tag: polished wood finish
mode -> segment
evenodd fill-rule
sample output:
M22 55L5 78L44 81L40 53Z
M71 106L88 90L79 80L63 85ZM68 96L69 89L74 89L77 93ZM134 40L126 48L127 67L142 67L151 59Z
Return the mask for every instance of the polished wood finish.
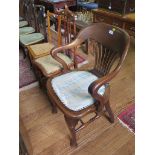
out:
M28 149L29 155L110 155L134 155L134 135L121 125L120 124L116 118L113 126L104 118L106 117L101 117L91 124L86 128L77 133L78 148L71 148L69 145L69 131L67 130L63 115L59 110L57 114L51 114L51 106L46 96L39 87L35 87L28 90L22 91L19 95L19 99L20 117L24 126L24 130L27 134L21 134L24 142L29 141L25 144ZM132 37L130 48L125 61L119 73L111 82L111 96L110 100L112 109L114 111L115 117L124 109L128 106L129 103L132 99L135 94L135 90L134 85L135 81L134 76L135 54L134 49L134 42ZM83 67L83 69L91 68L93 62L91 61L90 63ZM20 131L23 130L20 123ZM84 119L88 120L90 116Z
M95 9L91 11L93 12L93 14L94 18L93 16L93 21L96 22L103 22L119 27L125 29L131 36L135 36L135 19L133 18L125 18L130 16L129 15L135 16L134 13L130 14L122 15L119 13L115 13L117 12L110 11L103 9Z
M97 43L98 50L94 50L95 62L94 68L89 71L94 74L100 78L89 85L88 90L89 92L96 102L92 105L88 107L78 111L73 111L69 109L60 101L52 87L51 82L52 78L49 78L47 82L47 88L48 94L52 100L51 99L51 104L54 103L53 106L56 109L55 105L63 112L66 122L71 133L71 140L70 142L71 146L77 146L76 136L76 132L77 132L85 127L90 123L98 118L103 114L105 108L109 116L108 118L111 123L115 122L114 121L114 116L110 106L109 98L110 94L110 88L107 84L118 74L125 59L129 46L130 40L128 34L123 30L104 23L97 23L87 27L81 31L73 42L69 44L52 50L51 55L59 62L63 65L63 73L69 72L69 69L65 62L57 56L57 53L64 50L69 49L75 48L82 44L85 40L91 39ZM91 113L95 113L95 116L85 123L82 120L82 118ZM99 95L98 92L99 88L104 85L106 85L106 87L104 95ZM112 66L116 63L116 60L118 60L117 64L113 70L111 71ZM81 122L81 126L76 129L77 122Z
M48 32L48 42L52 43L52 38L51 23L51 19L55 19L55 20L54 22L53 20L53 24L57 25L56 29L57 29L58 34L57 38L58 40L58 44L56 45L61 46L62 45L61 40L61 16L53 13L49 11L47 11L47 18ZM56 21L57 21L57 24L55 24L55 22Z
M119 13L123 15L130 13L136 12L135 11L135 0L97 0L99 5L99 8L103 8L108 10L110 11L114 11Z
M61 9L65 7L66 4L68 7L75 6L76 4L76 0L62 0L55 2L51 0L40 0L40 4L46 5L44 6L48 9L50 9L50 11L54 11L54 13L57 9Z

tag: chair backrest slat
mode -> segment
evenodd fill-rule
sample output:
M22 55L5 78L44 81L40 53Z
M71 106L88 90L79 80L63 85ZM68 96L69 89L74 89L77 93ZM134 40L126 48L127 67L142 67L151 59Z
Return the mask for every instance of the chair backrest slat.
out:
M86 40L90 40L90 44L93 41L95 46L93 51L94 53L95 59L94 72L99 76L103 76L110 72L110 70L113 65L117 59L120 60L124 57L126 56L127 49L129 46L129 36L125 31L121 29L108 24L102 23L97 23L90 26L89 26L81 31L80 32L77 37L76 40L78 40L78 45L82 43ZM91 46L93 45L88 45Z

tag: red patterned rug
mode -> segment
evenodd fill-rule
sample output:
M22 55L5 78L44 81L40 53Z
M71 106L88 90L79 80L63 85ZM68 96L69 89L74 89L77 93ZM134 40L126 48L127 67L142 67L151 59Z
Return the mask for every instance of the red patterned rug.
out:
M122 112L118 115L118 118L122 125L128 128L130 131L135 132L135 104L132 104L130 105Z
M37 80L32 69L30 67L30 63L28 59L28 58L24 59L20 59L19 62L19 88L21 88L30 84L37 81Z

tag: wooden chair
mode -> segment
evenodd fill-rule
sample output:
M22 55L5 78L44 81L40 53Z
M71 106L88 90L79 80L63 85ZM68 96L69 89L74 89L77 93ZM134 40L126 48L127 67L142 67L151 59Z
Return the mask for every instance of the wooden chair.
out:
M63 112L65 120L71 133L70 146L77 146L76 133L77 132L88 125L90 123L98 118L104 114L102 113L106 110L109 116L109 120L112 124L114 121L114 116L110 106L109 98L110 94L110 81L117 75L121 68L127 54L129 46L130 39L128 34L124 30L114 26L103 23L96 23L83 29L78 35L74 41L69 44L52 50L51 53L53 57L63 65L63 72L66 74L53 78L49 78L47 82L47 89L50 100L53 107L53 112L57 112L57 107ZM69 71L68 67L63 60L58 57L57 55L60 51L77 47L87 39L91 39L95 41L98 46L98 50L94 51L95 60L95 64L93 69L88 71ZM82 120L82 117L94 112L95 116L89 120L85 124ZM81 124L77 129L77 125L79 123Z
M47 26L48 24L47 29L46 42L38 44L28 46L29 53L32 60L45 56L49 55L50 54L50 50L56 46L60 46L61 44L61 34L60 29L61 21L61 17L56 14L52 13L48 11L47 12L46 18L47 20ZM44 22L40 21L44 19L39 19L39 22L36 23L38 23L37 26L38 31L41 31L41 27L43 27L44 33L46 33L46 23L42 23ZM52 27L51 22L53 25L56 21L57 23L57 27L53 28ZM38 18L36 14L37 19ZM55 30L56 28L57 30L57 31Z
M32 63L34 67L35 71L39 81L40 87L45 88L46 84L47 78L56 76L62 74L62 68L63 66L52 57L50 53L51 49L52 48L49 48L45 49L45 45L43 49L42 47L42 52L40 49L39 55L43 54L45 55L37 58L36 59L33 55L33 59ZM58 35L58 42L57 46L63 45L62 44L62 40L64 40L64 44L69 43L75 36L74 36L76 33L74 32L75 30L74 15L67 8L62 12L57 12L56 11L57 15L49 12L47 14L48 18L48 19L52 19L48 15L55 16L55 18L58 17L57 21L59 22L55 25L57 25ZM59 57L65 61L69 67L70 68L76 67L74 65L74 58L72 59L70 55L67 55L68 52L66 51L61 51L63 52L59 53ZM43 46L38 44L38 45L31 46L29 47L29 51L31 51L31 56L33 52L34 54L34 49L32 53L32 47ZM65 34L64 32L61 36L61 29L64 29ZM49 35L49 41L51 38L52 33L49 34ZM48 20L48 25L50 25L50 21ZM51 26L48 26L48 30L49 32L50 27ZM74 55L74 50L72 51L73 55L72 56ZM71 38L71 34L72 35L74 35L72 36L73 38ZM50 43L45 43L48 44Z
M39 6L32 4L32 2L29 0L27 1L30 1L27 5L27 13L26 17L28 20L30 26L31 26L35 29L35 33L24 34L19 36L19 40L20 46L23 50L24 56L25 58L28 53L27 47L33 44L35 44L41 42L46 39L46 35L45 31L46 31L46 27L44 27L45 30L43 31L41 31L39 30L37 24L38 26L38 20L41 19L43 20L41 21L45 21L44 17L45 13L45 7L40 5ZM38 15L40 16L35 17L35 10L38 9L39 9L39 13ZM43 33L40 33L41 32Z
M28 22L24 19L25 15L26 4L26 0L20 0L19 3L19 28L21 28L27 26L28 26Z
M27 12L28 14L28 9L27 11L28 7L28 6L27 2L29 1L24 0L20 0L20 15L21 15L23 16L19 16L19 35L21 35L30 34L35 32L35 28L34 28L30 26L28 26L28 21L24 20L24 17L25 19Z

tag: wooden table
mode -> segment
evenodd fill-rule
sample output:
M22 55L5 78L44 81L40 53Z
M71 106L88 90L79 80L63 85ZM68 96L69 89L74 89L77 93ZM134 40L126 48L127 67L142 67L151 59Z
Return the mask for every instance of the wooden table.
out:
M64 8L65 4L69 7L77 5L76 4L76 0L40 0L40 2L38 2L46 7L46 9L54 11L54 10Z
M93 22L104 22L124 29L130 34L128 35L135 36L135 14L133 13L128 14L124 15L123 15L119 13L103 9L96 9L92 10L93 14Z

